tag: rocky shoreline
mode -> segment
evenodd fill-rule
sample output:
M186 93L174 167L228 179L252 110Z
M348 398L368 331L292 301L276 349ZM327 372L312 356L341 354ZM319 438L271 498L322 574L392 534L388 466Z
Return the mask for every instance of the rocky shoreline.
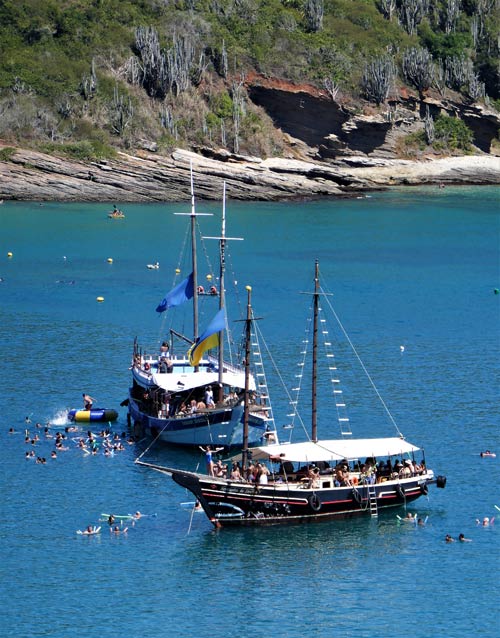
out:
M167 156L141 151L134 155L119 153L116 159L103 162L83 162L65 159L29 150L17 149L0 162L0 199L28 201L146 202L169 201L185 201L190 192L190 167L192 166L197 198L220 201L224 181L229 199L252 201L275 201L329 197L347 197L395 186L432 184L457 185L500 185L500 157L489 155L477 155L413 161L356 156L344 157L336 161L308 161L279 158L263 159L204 149L198 153L177 149Z

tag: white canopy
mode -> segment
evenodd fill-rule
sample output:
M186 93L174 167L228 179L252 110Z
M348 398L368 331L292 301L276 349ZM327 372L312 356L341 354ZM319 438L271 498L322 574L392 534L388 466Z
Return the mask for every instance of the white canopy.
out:
M134 368L133 375L139 383L145 387L156 385L171 393L187 390L209 385L217 385L219 379L218 372L214 371L199 370L196 374L193 369L187 366L181 371L177 371L175 367L173 373L160 373L153 371L150 373ZM240 372L229 370L225 370L223 374L223 382L225 385L243 390L245 387L245 377L244 372ZM256 391L255 379L251 375L249 383L249 390Z
M252 460L268 459L272 457L281 461L287 461L307 463L323 461L358 460L373 457L404 456L421 449L400 438L377 438L375 439L328 440L320 440L315 443L310 441L301 443L268 445L251 449Z

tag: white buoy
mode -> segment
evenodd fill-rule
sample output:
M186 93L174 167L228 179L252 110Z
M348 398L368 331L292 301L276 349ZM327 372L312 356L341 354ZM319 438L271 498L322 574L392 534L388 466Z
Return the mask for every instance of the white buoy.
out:
M401 353L403 353L405 350L405 346L403 345L401 345L400 348Z
M108 263L112 264L113 262L113 258L109 257L107 260Z
M14 255L13 254L12 252L8 252L7 255L8 258L10 258Z
M104 301L104 297L100 296L99 296L95 299L98 300L96 301L100 303Z

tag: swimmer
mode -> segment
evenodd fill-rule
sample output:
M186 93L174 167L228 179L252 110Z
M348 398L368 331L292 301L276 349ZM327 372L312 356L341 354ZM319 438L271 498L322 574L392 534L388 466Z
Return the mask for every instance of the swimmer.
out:
M482 526L486 527L494 523L494 517L490 519L489 517L484 517L482 521L481 521L478 519L476 519L476 523L477 525L481 524Z
M471 542L471 539L465 538L464 534L462 533L460 534L459 535L459 539L457 539L461 542Z
M113 528L109 530L116 534L125 533L128 531L128 527L127 527L122 530L121 531L118 525L115 525L114 528Z
M445 538L445 542L449 543L454 542L454 539L450 536L452 535L447 534Z

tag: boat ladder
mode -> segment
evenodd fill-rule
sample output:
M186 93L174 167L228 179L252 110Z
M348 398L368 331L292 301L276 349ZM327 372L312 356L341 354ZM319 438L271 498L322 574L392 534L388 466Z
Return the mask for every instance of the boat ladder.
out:
M378 517L378 511L376 491L374 484L368 484L368 494L370 513L371 517L374 518Z

